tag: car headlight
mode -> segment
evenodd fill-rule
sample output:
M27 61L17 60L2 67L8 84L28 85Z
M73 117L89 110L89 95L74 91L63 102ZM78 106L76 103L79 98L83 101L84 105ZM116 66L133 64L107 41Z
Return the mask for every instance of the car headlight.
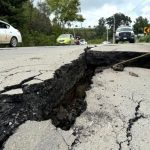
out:
M119 32L116 32L115 36L118 37L119 36Z

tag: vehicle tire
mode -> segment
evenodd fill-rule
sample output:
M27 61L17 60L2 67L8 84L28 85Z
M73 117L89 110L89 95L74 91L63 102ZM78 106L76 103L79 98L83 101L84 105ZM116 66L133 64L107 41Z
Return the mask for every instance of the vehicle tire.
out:
M115 41L116 44L118 44L118 41Z
M18 43L18 41L16 37L12 37L10 43L11 48L12 47L16 47Z
M132 43L135 43L135 40L131 40L128 42Z

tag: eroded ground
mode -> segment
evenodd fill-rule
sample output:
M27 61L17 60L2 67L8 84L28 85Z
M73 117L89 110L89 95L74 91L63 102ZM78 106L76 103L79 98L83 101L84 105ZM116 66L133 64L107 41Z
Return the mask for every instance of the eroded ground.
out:
M150 144L149 140L150 138L150 129L149 125L150 121L150 113L149 109L150 105L150 95L149 91L150 87L150 70L141 68L125 68L124 72L116 72L111 69L107 69L100 73L96 74L93 78L93 83L90 90L87 93L86 99L87 103L87 109L76 121L73 127L68 131L64 131L60 129L53 126L50 120L46 121L39 122L33 121L27 121L25 124L21 125L15 134L9 138L5 145L5 150L14 150L18 149L25 150L69 150L67 149L76 150L142 150L149 150Z
M117 63L149 52L149 45L143 44L138 44L128 45L102 45L96 48L86 49L84 54L83 47L78 46L58 47L19 48L13 49L1 49L0 72L0 142L0 149L11 150L76 150L80 149L91 150L108 150L112 149L116 150L141 149L147 150L149 146L149 107L149 96L150 82L148 78L150 74L149 70L143 68L150 68L149 60L149 56L145 57L127 65L134 68L127 68L122 72L116 72L110 69L106 69ZM96 67L96 74L93 78L93 83L90 90L87 91Z

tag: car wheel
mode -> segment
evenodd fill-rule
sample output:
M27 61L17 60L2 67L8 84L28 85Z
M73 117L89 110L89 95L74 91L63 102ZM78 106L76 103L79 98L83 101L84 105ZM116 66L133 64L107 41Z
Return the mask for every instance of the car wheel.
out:
M18 41L16 37L12 37L10 43L11 48L12 47L16 47L18 43Z
M118 41L115 41L116 44L118 44Z

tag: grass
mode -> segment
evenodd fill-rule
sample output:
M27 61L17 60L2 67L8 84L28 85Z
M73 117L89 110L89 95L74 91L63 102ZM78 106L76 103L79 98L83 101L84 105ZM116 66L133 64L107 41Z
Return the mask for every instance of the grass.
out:
M97 39L99 38L95 39L89 40L88 41L87 40L88 44L100 44L105 40L101 39Z
M145 37L140 37L139 40L139 42L143 42L150 43L150 34L148 35L143 36Z

